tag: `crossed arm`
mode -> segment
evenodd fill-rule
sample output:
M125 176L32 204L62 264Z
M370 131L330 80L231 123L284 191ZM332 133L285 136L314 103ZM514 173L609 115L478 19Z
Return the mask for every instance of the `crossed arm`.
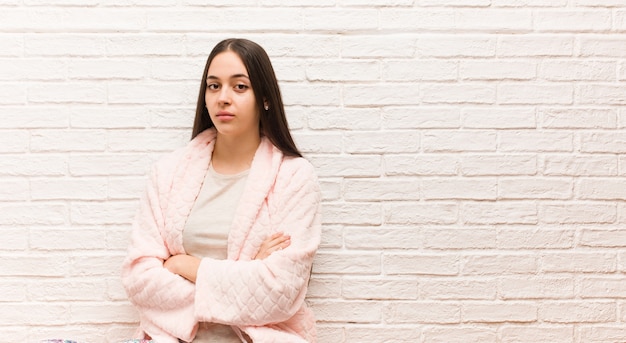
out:
M180 276L194 283L196 282L197 272L200 265L201 259L194 256L184 254L180 254L169 257L164 263L164 267L171 272ZM291 242L289 236L282 233L278 232L265 239L262 244L257 254L254 259L259 260L264 259L269 256L274 252L285 248L289 246Z

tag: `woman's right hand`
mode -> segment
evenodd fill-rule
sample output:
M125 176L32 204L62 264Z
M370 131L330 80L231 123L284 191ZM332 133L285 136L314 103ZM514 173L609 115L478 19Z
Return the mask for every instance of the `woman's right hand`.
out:
M257 260L264 259L272 254L272 253L287 247L291 244L290 236L286 235L281 232L277 232L272 235L264 240L261 245L259 251L254 259Z

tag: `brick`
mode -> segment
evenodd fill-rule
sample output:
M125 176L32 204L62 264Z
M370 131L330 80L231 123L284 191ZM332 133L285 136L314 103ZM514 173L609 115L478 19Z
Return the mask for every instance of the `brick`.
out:
M388 60L382 63L382 73L385 81L449 81L457 79L458 71L457 62L444 60L431 59L409 60L404 59L402 60Z
M421 87L421 98L424 103L431 104L456 104L460 103L479 104L493 104L496 100L496 87L488 84L426 84Z
M570 301L562 301L558 302L550 302L539 304L539 319L548 323L599 323L615 321L616 317L616 305L612 302L592 302Z
M152 160L146 154L132 153L98 154L72 154L69 159L69 171L72 176L110 176L144 175L149 169Z
M534 178L500 178L497 185L498 191L498 199L568 199L572 197L574 185L571 179L555 178L542 178L536 177Z
M18 130L12 130L8 131L3 130L0 139L0 153L26 153L29 149L29 142L30 136L28 131L24 130L16 131Z
M535 155L523 154L496 154L490 155L486 154L484 155L465 155L461 158L460 165L460 170L462 175L471 176L484 175L482 176L493 175L534 175L538 168L537 158Z
M138 59L72 59L67 66L67 74L70 79L83 80L104 80L113 79L136 80L146 78L150 76L150 65Z
M626 335L626 330L623 326L619 325L594 325L592 326L581 326L579 330L579 336L582 341L586 341L602 343L617 342L623 339Z
M93 104L101 104L105 103L107 94L106 85L101 83L87 82L72 82L58 83L42 83L32 84L28 86L28 102L33 103L53 104L64 103Z
M427 9L395 8L386 7L380 9L380 28L384 30L402 30L402 32L409 32L416 31L420 32L424 30L444 30L451 27L454 27L455 13L449 10Z
M464 279L450 280L446 278L420 279L420 298L428 300L492 300L496 298L497 290L497 286L496 282L492 280L470 279Z
M0 44L4 48L0 52L0 56L5 57L20 57L24 50L24 43L22 34L5 34L3 33L0 37Z
M351 154L355 154L366 153L370 154L375 153L403 153L418 152L420 148L420 132L412 131L398 131L378 132L348 132L344 133L344 140L345 151Z
M552 81L613 81L616 77L616 63L609 61L567 60L549 60L541 62L539 69L539 78Z
M530 299L573 299L575 296L575 280L571 277L507 277L499 280L498 285L498 292L500 297L504 300L515 299L513 300Z
M495 328L486 327L456 326L445 325L445 326L425 327L423 335L425 342L436 343L449 343L453 342L462 343L474 343L497 342L497 334Z
M302 26L305 31L315 31L346 32L355 31L376 30L379 26L379 10L370 8L354 8L348 11L342 8L308 8L302 18ZM296 14L291 14L296 20L300 19ZM299 26L300 22L294 22L293 27ZM272 10L271 14L274 16L276 11ZM284 27L284 23L280 23L280 27ZM282 20L279 16L277 20Z
M391 279L387 278L383 279L365 278L343 278L341 286L341 294L344 299L370 300L374 299L383 300L416 300L418 296L418 282L414 279L410 280L402 279Z
M626 104L626 95L621 87L611 84L588 84L584 85L578 86L577 91L577 97L579 102L583 104L617 105L622 105Z
M616 128L617 122L617 112L613 109L597 109L593 108L577 109L545 108L538 111L543 128L570 129L605 129Z
M571 104L574 99L574 89L572 85L564 84L554 85L556 84L540 84L524 83L512 84L508 83L499 85L497 90L498 96L497 100L499 104L516 105L545 104L560 104L564 105Z
M104 178L39 178L30 180L30 192L33 200L56 200L71 199L94 200L105 200L107 197L107 180Z
M347 341L358 342L383 343L390 342L403 342L407 343L418 342L421 337L421 328L416 327L390 326L391 330L389 330L384 327L353 327L351 326L346 328L346 337ZM320 342L330 342L337 341L338 337L335 336L327 340L320 340Z
M574 246L575 230L567 229L561 229L549 228L545 229L525 228L513 228L505 228L498 230L497 237L498 247L504 249L566 249Z
M424 203L406 202L404 203L387 203L383 204L384 217L385 223L394 224L451 224L457 222L459 208L457 204L449 203Z
M336 106L340 103L339 98L340 89L338 85L334 84L308 83L297 83L291 83L282 87L281 89L285 106L304 105L308 106L312 105L323 106Z
M311 61L306 63L306 79L310 81L373 81L380 80L381 75L380 68L380 63L375 60L343 59L332 60L320 59L321 60Z
M463 322L482 322L491 323L514 322L534 322L538 319L537 310L537 306L524 303L509 303L505 304L495 303L464 303L462 307L462 318Z
M326 179L322 180L319 180L319 182L322 194L322 200L328 201L337 200L341 198L341 192L342 194L341 187L342 187L341 180L335 179Z
M71 222L74 224L96 225L101 224L122 224L127 223L132 220L137 210L138 206L137 202L118 201L116 202L73 202L71 205Z
M432 249L440 249L444 250L459 249L479 249L496 248L496 232L492 229L481 229L473 228L468 230L463 228L460 229L435 228L431 229L423 229L424 242L423 244L425 248Z
M39 325L62 325L66 323L69 318L69 305L61 303L40 303L25 302L21 303L13 303L3 304L3 308L6 312L0 319L3 325L11 326L15 327L26 323L30 326ZM34 307L36 307L37 311L33 311Z
M119 277L119 267L123 262L125 255L120 251L112 253L106 253L84 256L80 259L73 260L70 267L70 273L79 277Z
M54 56L93 57L105 55L107 50L105 38L101 35L79 34L63 34L39 33L37 34L26 34L24 37L24 54L27 56Z
M462 205L460 211L460 216L463 223L470 224L536 224L540 217L538 211L537 206L534 202L518 201L508 201L504 202L495 202L491 203L485 202L468 202Z
M347 84L342 87L343 93L344 104L348 106L370 106L393 105L413 105L419 103L420 93L420 89L417 84L399 85L386 84L364 85Z
M429 107L389 106L382 109L382 121L384 129L406 129L429 128L460 128L460 115L458 109L451 107Z
M329 156L313 155L308 157L309 161L314 165L318 176L323 177L327 176L330 177L376 177L381 175L381 160L380 156L371 155L347 155Z
M623 181L617 178L608 179L606 178L583 178L585 179L580 179L577 185L577 194L579 199L596 200L622 200L626 199L626 193L622 187Z
M64 204L54 203L48 203L48 204L39 202L35 203L30 203L14 202L12 203L0 203L0 225L31 225L35 224L48 225L53 225L64 224L68 217L68 209Z
M551 155L546 156L543 164L544 168L543 173L547 175L589 176L604 176L617 175L618 163L616 156L598 154L600 155L587 154L581 155Z
M310 282L308 287L307 298L341 298L341 286L342 282L340 278L336 277L323 277L315 276L310 279Z
M380 323L382 318L383 304L379 302L367 301L315 301L311 303L311 307L316 315L316 320L322 323L331 322L373 323Z
M32 132L30 142L31 151L36 152L54 152L77 151L104 151L107 139L105 131L99 130L88 130L36 130Z
M580 240L579 244L583 246L596 247L612 247L610 248L625 247L626 245L626 232L622 230L616 229L583 229L580 236Z
M79 108L74 108L69 111L69 120L71 128L92 129L100 128L103 129L144 128L149 124L148 115L144 109L131 107L110 109L98 107L81 107Z
M622 35L591 35L579 37L579 55L582 57L614 57L623 58L626 54L624 50L620 48L623 44L625 37Z
M448 154L421 154L419 155L385 155L383 159L385 174L391 176L397 176L401 175L405 176L416 175L456 175L458 171L458 157Z
M453 0L445 3L445 6L454 7L485 7L489 6L490 1L486 0ZM442 3L435 0L419 0L419 6L426 6L424 7L433 6L438 6L436 7L442 6Z
M0 299L3 303L10 302L23 302L27 301L26 285L24 281L16 281L8 280L6 281L0 282L0 288L3 292L0 292Z
M580 281L580 294L581 298L610 298L614 299L616 298L621 299L626 298L626 290L623 285L626 280L620 277L615 278L601 277L590 277L584 278Z
M0 108L0 115L3 119L0 123L0 128L6 129L17 128L23 129L40 128L65 128L69 126L69 118L68 109L62 106L56 107L50 107L46 106L40 107L21 106L21 107L7 105Z
M144 113L137 113L137 115L133 116L138 122L147 123L153 128L182 128L190 130L195 116L195 111L189 110L188 108L178 107L159 107L155 108L147 108L147 117L143 117ZM142 118L148 118L145 120ZM291 125L291 120L289 122Z
M348 57L363 58L366 57L413 57L415 49L415 39L413 35L399 34L392 35L373 35L341 36L341 57Z
M598 203L554 203L539 206L539 218L542 223L551 223L570 224L577 223L581 224L606 223L612 223L616 221L617 217L615 205Z
M0 69L3 73L0 73L0 80L14 81L33 80L60 81L64 80L67 76L68 72L67 62L58 60L52 60L40 58L4 58L0 60Z
M533 30L533 13L528 10L520 8L514 10L504 9L481 9L460 9L456 13L455 27L462 31L489 31L496 30L499 32L528 32Z
M529 342L529 340L535 340L543 342L562 343L567 343L574 342L574 328L566 326L562 327L552 326L539 326L535 327L523 326L515 326L511 325L502 327L499 331L502 343L518 343Z
M571 132L555 131L544 131L521 130L517 131L504 131L499 134L499 150L509 152L526 152L530 151L545 152L571 152L574 148L574 137Z
M516 108L510 109L506 108L496 108L492 109L486 108L469 108L462 111L462 125L464 128L481 129L512 129L535 128L537 127L535 116L535 111L531 109L521 108Z
M537 65L534 61L518 60L469 59L467 60L461 60L459 64L459 78L463 80L529 80L534 79L537 75Z
M380 109L376 108L346 108L324 107L314 107L307 109L307 122L309 127L316 130L374 130L381 128L381 118Z
M520 274L534 274L538 269L538 262L535 256L527 254L503 254L496 255L470 255L464 258L461 264L461 275L497 275Z
M313 272L317 274L333 274L337 273L346 274L361 274L378 275L381 271L381 254L376 252L370 253L360 253L352 252L348 253L342 252L329 252L318 252L315 258Z
M447 254L422 254L418 255L412 254L394 254L390 253L384 255L382 263L383 269L385 275L445 275L449 276L458 274L459 270L459 260L458 256Z
M624 134L616 132L590 132L581 134L581 152L604 153L622 153L626 151L626 137Z
M496 50L496 38L484 35L469 35L465 34L457 35L438 34L436 35L423 35L417 38L416 47L416 55L422 57L491 57L495 56Z
M413 228L407 228L401 227L397 228L375 227L347 227L343 238L346 248L351 249L383 249L387 248L394 249L415 249L423 246L423 234L420 230Z
M169 32L199 32L206 31L213 32L217 31L242 30L241 23L232 20L233 17L248 18L271 18L271 20L246 20L246 31L276 31L286 27L301 27L304 18L301 10L294 8L266 8L247 6L249 7L232 8L198 7L179 10L174 8L150 10L146 12L146 28L152 32L164 31ZM211 17L211 25L207 25L207 17Z
M103 250L107 248L106 243L106 231L101 226L95 229L87 227L77 228L55 227L37 227L29 229L29 244L32 249L44 251L67 250L71 251L86 250Z
M29 296L30 300L43 302L74 301L78 302L83 301L105 300L103 291L106 287L106 283L102 280L84 280L76 279L74 280L48 280L37 282L28 283L25 289Z
M504 35L499 39L497 47L497 56L502 57L535 57L544 56L549 57L568 56L572 56L574 52L574 42L572 37L558 35L532 34L526 35Z
M495 178L473 178L433 178L423 179L422 184L422 195L423 199L428 200L461 199L484 200L496 200L497 182Z
M0 19L6 29L22 31L38 31L45 30L51 23L55 23L55 29L64 32L96 32L137 31L144 28L144 11L127 9L121 10L117 9L91 8L62 8L31 9L16 9L4 10Z
M0 275L7 277L61 277L67 274L70 258L61 256L53 256L50 254L43 255L31 253L27 255L22 255L14 253L9 256L3 256L1 262ZM8 322L0 320L3 324ZM11 304L2 304L6 306ZM27 322L26 321L19 324Z
M178 56L185 46L185 38L183 35L163 33L157 34L132 34L108 36L104 42L106 49L106 54L113 57L140 56Z
M432 302L393 302L388 304L383 308L383 315L385 323L457 323L460 321L461 311L460 306L454 303Z
M162 104L174 105L187 104L191 98L187 95L196 93L195 88L183 83L160 83L128 82L120 83L116 82L108 84L108 92L106 92L106 99L109 104L155 104L164 105ZM194 92L189 90L194 88Z
M533 13L533 25L536 30L540 32L599 32L606 31L611 29L611 12L606 10L592 10L586 9L584 10L560 10L556 11L552 10L540 10Z
M341 203L329 205L322 208L322 220L324 224L341 224L364 225L377 225L381 224L382 210L381 205L377 203Z
M29 245L29 239L28 235L26 235L23 227L17 227L11 228L7 227L3 227L3 238L0 242L0 250L7 252L10 251L24 251L28 249Z
M385 178L383 179L346 179L344 186L343 197L348 200L361 200L366 201L371 199L384 200L420 200L420 183L412 181L408 179L400 178Z
M541 255L541 268L543 272L560 273L608 273L616 271L617 257L615 253L572 253L558 252L560 253L546 253Z
M35 154L23 155L5 154L0 161L0 176L57 176L66 175L68 170L68 159L66 155L52 154Z
M495 151L497 142L496 140L497 136L495 132L479 130L473 131L432 130L423 134L422 139L423 150L427 152L467 152L490 151Z
M76 324L91 323L95 324L100 323L135 323L139 318L134 309L130 303L122 303L104 302L98 303L94 302L86 303L77 302L70 305L70 318L69 323ZM101 311L103 306L106 306L107 311Z
M572 4L576 6L587 7L619 7L624 5L622 1L618 0L574 0Z
M168 152L186 145L189 139L189 132L186 130L132 130L113 130L108 132L106 142L106 150L112 152L155 151Z
M0 104L7 105L14 105L25 104L28 100L28 89L26 85L17 84L9 83L0 83Z

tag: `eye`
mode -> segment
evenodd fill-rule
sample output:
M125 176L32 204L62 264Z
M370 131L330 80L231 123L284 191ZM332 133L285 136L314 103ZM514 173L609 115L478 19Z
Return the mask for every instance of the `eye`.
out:
M207 84L207 89L210 90L217 90L219 87L220 86L216 83L211 83Z
M236 91L240 91L241 92L246 90L250 87L245 84L236 84L234 87Z

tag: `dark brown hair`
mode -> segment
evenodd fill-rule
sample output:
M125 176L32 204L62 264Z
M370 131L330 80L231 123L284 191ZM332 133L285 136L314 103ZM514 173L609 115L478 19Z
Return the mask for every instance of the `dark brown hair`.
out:
M208 56L201 81L192 134L192 139L205 130L214 126L207 109L205 99L207 73L212 60L219 54L226 51L232 51L240 57L247 70L251 85L257 105L260 110L260 128L261 134L267 137L284 155L302 157L290 134L278 82L268 55L262 47L252 41L244 39L226 39L217 44ZM266 102L269 106L269 110L263 110Z

